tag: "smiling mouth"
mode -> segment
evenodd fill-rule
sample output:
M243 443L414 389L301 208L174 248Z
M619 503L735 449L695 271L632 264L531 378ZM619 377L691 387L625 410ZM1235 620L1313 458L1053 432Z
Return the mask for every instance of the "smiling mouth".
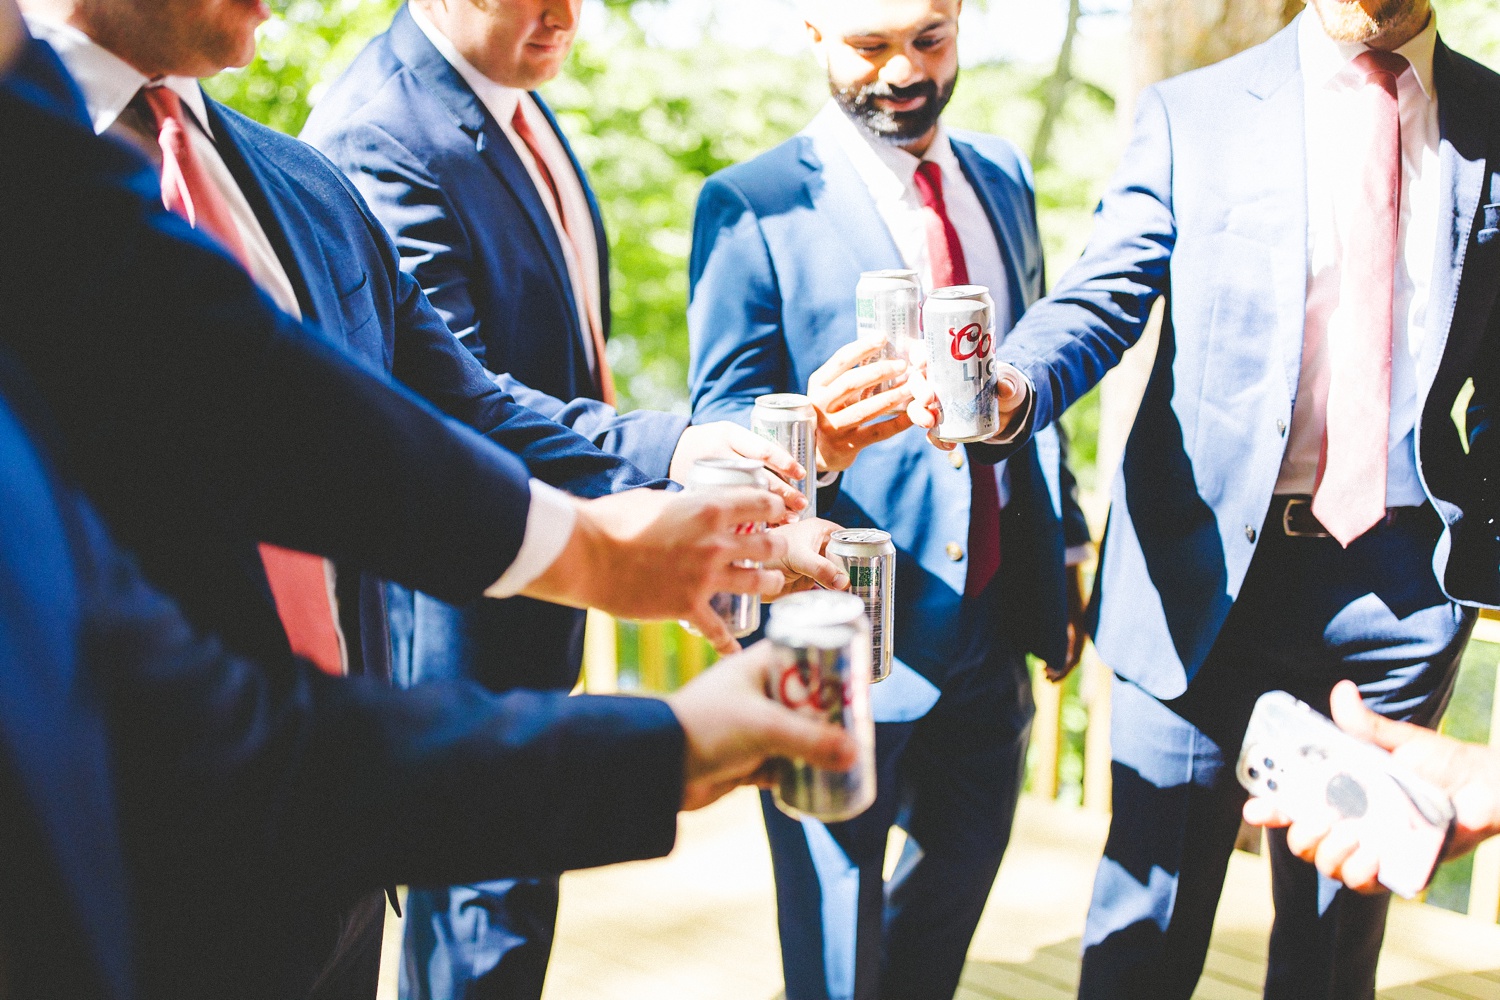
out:
M889 113L907 113L918 109L925 105L927 99L926 95L920 94L909 98L879 97L875 98L875 102L880 109Z

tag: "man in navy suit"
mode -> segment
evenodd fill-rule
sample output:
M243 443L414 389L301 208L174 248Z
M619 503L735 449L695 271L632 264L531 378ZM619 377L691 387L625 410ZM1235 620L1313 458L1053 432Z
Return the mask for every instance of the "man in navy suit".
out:
M1500 434L1495 433L1500 349L1500 77L1442 45L1428 0L1314 0L1293 26L1248 53L1148 89L1141 97L1135 136L1105 197L1088 250L1046 301L1035 306L1000 348L1011 423L999 440L1023 441L1087 391L1140 335L1156 300L1166 300L1161 344L1116 484L1097 590L1096 647L1114 671L1113 819L1084 938L1082 996L1188 998L1198 980L1244 797L1233 768L1253 702L1262 692L1279 687L1326 711L1335 682L1351 678L1377 713L1432 726L1442 714L1478 605L1500 605ZM1265 992L1267 997L1371 997L1387 902L1345 891L1290 854L1281 833L1270 837L1276 915Z
M390 29L374 40L320 100L302 134L344 169L396 240L403 262L465 347L494 373L506 373L570 403L559 416L586 414L575 426L653 475L683 479L710 439L795 479L800 471L737 423L721 422L689 427L685 418L639 411L618 418L604 348L610 325L608 247L596 199L552 113L533 89L558 74L576 32L579 0L510 0L488 3L418 3L399 11ZM473 995L540 996L550 949L558 886L552 881L416 891L409 897L408 960L403 967L407 997ZM394 594L397 680L408 683L467 675L498 691L514 685L571 689L582 658L583 615L521 599L455 606L422 594ZM509 650L530 649L534 673L517 676ZM606 441L584 428L587 422L615 428Z
M356 366L317 335L277 314L218 245L161 207L161 189L142 160L124 147L93 137L81 99L47 45L35 43L27 77L5 83L0 133L26 140L0 144L0 196L8 230L27 252L9 256L0 283L13 312L0 337L32 377L43 400L59 413L58 450L119 536L130 539L152 581L181 599L194 625L231 636L230 647L265 660L285 659L290 649L258 564L255 539L270 539L441 594L478 594L524 559L539 491L517 458L446 422L408 393ZM648 492L561 505L564 517L540 528L562 535L524 590L540 597L646 617L706 613L709 594L774 578L718 565L720 557L766 559L781 547L772 539L737 539L735 523L780 516L775 498L752 492L709 502ZM160 976L203 994L298 992L328 955L332 895L262 910L229 886L209 892L206 881L179 899L169 892L142 910L187 937L224 930L213 948L168 947ZM272 945L248 963L235 939ZM560 429L541 420L541 441Z
M880 782L876 805L854 821L827 826L765 809L776 874L783 960L788 1000L951 997L1010 833L1033 710L1025 653L1036 653L1061 677L1071 663L1068 608L1078 606L1076 577L1065 571L1065 550L1089 541L1055 435L1042 436L999 468L978 449L939 452L914 433L870 445L842 477L833 520L888 529L897 547L896 670L874 689ZM760 157L711 177L699 199L691 267L692 390L696 417L746 420L755 396L820 384L818 369L855 339L854 291L861 271L897 267L918 269L927 287L972 282L990 287L1002 334L1042 292L1042 262L1029 169L1008 141L945 129L938 119L957 79L957 3L838 2L809 5L808 29L829 76L833 100L802 133ZM907 832L906 848L888 885L881 880L886 843L892 824Z

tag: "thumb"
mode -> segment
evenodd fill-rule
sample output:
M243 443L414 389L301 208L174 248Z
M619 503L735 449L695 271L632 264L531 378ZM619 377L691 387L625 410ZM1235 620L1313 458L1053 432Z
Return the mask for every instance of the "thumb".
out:
M766 714L764 728L764 749L768 756L802 759L815 768L834 771L847 771L853 768L858 758L858 747L854 739L841 728L800 714L775 703L765 702Z
M1330 707L1333 720L1346 732L1355 737L1392 751L1428 731L1414 725L1385 718L1365 707L1355 683L1344 679L1336 685L1330 696Z
M1019 371L1009 365L1002 365L997 375L997 396L1002 407L1006 409L1013 409L1019 406L1024 400L1026 389L1025 382Z

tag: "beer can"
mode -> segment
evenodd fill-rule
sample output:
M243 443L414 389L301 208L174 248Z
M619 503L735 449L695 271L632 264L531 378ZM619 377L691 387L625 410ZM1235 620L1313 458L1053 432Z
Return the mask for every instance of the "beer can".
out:
M792 393L776 393L756 397L751 416L751 431L783 447L808 473L803 479L793 481L789 484L804 495L809 505L796 518L813 518L817 516L816 451L817 421L816 411L808 396Z
M747 459L725 458L711 458L696 460L687 485L689 490L706 492L739 487L768 489L767 473L760 463ZM761 598L759 594L718 593L712 596L710 604L733 636L738 639L749 635L758 630L761 622ZM765 523L747 523L737 526L737 532L744 534L766 531ZM735 564L745 568L759 568L759 563L746 560Z
M807 817L830 823L851 819L869 807L875 796L874 726L869 695L871 669L868 625L862 601L850 594L827 591L808 591L778 601L772 610L767 636L775 646L779 659L772 696L791 709L841 727L854 737L859 751L856 765L847 772L821 770L797 759L777 761L773 797L779 808L795 818Z
M926 298L922 312L927 359L927 379L936 393L943 413L934 434L939 440L961 443L984 440L998 433L1000 428L994 349L994 304L985 286L961 285L935 289Z
M862 272L856 287L856 315L858 336L862 340L877 342L882 345L881 353L867 364L882 360L910 357L911 344L921 338L921 287L917 272L907 269L886 269ZM885 391L893 386L887 381L872 392Z
M870 628L872 668L871 681L878 682L888 677L892 669L894 654L894 600L896 551L888 532L876 529L842 529L833 533L826 548L827 558L842 565L850 580L849 592L863 601Z

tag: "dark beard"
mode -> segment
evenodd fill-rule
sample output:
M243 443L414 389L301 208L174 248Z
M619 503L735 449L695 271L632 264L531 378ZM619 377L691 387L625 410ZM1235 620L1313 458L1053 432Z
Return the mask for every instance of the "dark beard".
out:
M952 96L957 78L957 73L942 88L934 80L925 80L906 88L895 88L880 82L861 87L839 87L830 80L830 92L837 103L848 117L879 140L895 145L904 145L926 136L935 125ZM912 111L896 113L880 110L874 101L878 98L903 100L920 96L928 98L922 106Z

